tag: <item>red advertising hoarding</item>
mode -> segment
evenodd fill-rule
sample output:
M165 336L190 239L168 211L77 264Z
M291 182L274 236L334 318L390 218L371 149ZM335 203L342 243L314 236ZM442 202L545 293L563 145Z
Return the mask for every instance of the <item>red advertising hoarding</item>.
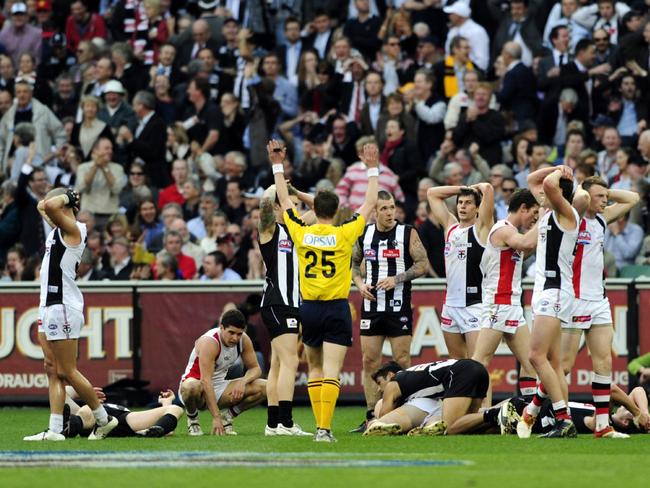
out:
M93 384L105 385L126 377L132 377L132 362L131 331L133 314L132 299L132 287L120 287L82 288L86 304L84 315L86 319L79 345L78 367ZM37 332L39 293L37 286L13 286L0 289L0 399L21 398L34 400L47 398L47 379L43 367L43 354L38 343Z

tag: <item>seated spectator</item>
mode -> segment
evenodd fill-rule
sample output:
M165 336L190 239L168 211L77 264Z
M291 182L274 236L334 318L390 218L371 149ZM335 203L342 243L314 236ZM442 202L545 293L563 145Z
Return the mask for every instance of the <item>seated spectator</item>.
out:
M205 254L202 249L197 243L198 242L196 238L190 234L187 227L187 223L181 219L176 219L170 224L169 229L172 231L178 232L181 236L183 240L181 251L184 255L191 257L194 261L197 269L201 266L203 258Z
M100 120L97 116L101 108L101 103L98 97L87 95L81 99L80 106L83 114L82 121L74 125L70 139L70 143L74 146L80 147L82 151L84 161L88 161L91 157L91 152L97 141L102 138L108 139L113 146L115 140L111 128L107 123Z
M181 190L181 194L184 200L183 207L183 217L186 222L193 219L199 215L199 208L201 191L199 178L195 176L189 176L183 184Z
M95 143L91 152L91 161L81 164L78 169L75 188L81 198L80 209L92 212L97 222L97 226L101 228L111 215L119 212L119 195L122 189L126 184L126 178L123 168L119 164L111 162L113 151L111 139L101 137Z
M195 278L196 274L196 264L194 259L182 253L183 238L179 232L172 230L167 230L164 235L163 240L163 250L173 257L176 260L179 272L184 280L190 280Z
M24 281L23 275L25 268L27 258L23 245L17 244L7 250L6 263L2 275L2 281Z
M635 260L635 264L640 265L646 265L646 266L650 265L650 236L646 236L643 241L642 246Z
M228 222L227 218L224 212L220 210L216 210L210 221L210 225L207 229L207 235L201 239L200 245L206 255L218 249L217 248L217 238L226 234Z
M221 251L214 251L204 256L202 265L203 273L199 279L203 281L240 281L242 280L241 276L231 269L226 266L226 257Z
M165 159L171 169L174 160L179 159L187 159L190 152L190 148L189 139L183 126L174 125L168 126L167 130L166 149L166 154Z
M34 142L35 138L35 128L33 124L28 122L22 122L15 126L13 137L13 144L15 148L14 157L11 166L11 172L10 179L16 182L25 163L34 167L43 167L43 158L36 151L36 147Z
M173 162L171 174L172 176L173 183L160 191L158 199L158 208L164 208L169 203L177 203L182 206L185 202L185 200L182 194L183 185L187 180L189 176L189 170L187 160L178 159Z
M173 280L182 279L176 258L168 252L163 250L156 255L156 259L154 273L154 279L166 281L167 280Z
M98 259L88 247L83 251L80 263L79 263L77 270L77 276L76 281L84 282L89 281L100 281L106 278L105 277L103 270L97 269Z
M146 199L151 200L155 199L155 195L151 188L147 184L147 180L144 168L144 163L140 160L135 160L130 166L128 176L127 184L120 193L119 198L120 209L124 211L129 221L133 223L139 202Z
M212 193L208 192L203 192L200 197L199 210L199 215L188 221L187 226L189 231L196 239L200 241L208 235L208 230L212 224L212 218L219 206L218 198Z
M376 140L379 147L383 147L385 143L385 129L387 121L392 118L399 118L404 125L406 134L416 134L416 120L410 112L406 110L404 97L400 92L389 94L386 98L385 108L379 116L375 133Z
M97 116L98 119L108 124L115 135L121 126L125 126L134 131L137 124L136 116L131 106L124 100L125 92L124 88L120 82L116 80L109 81L104 89L104 96L105 104L100 110Z
M25 52L30 53L40 64L42 48L42 31L40 28L30 25L27 6L24 2L17 2L10 6L11 20L6 22L0 34L0 43L4 48L5 51L12 59L16 67L19 62L20 55Z
M603 132L602 143L604 149L597 154L597 170L600 176L607 182L611 184L616 178L619 172L619 167L617 164L617 155L618 151L621 147L621 139L617 130L613 127L609 127Z
M7 91L11 94L14 90L15 80L15 70L14 63L11 57L4 54L0 54L0 89Z
M226 258L226 266L231 268L241 276L246 276L248 272L248 249L241 246L241 229L236 225L230 224L227 229L227 233L221 236L217 237L217 250L222 252Z
M145 249L155 253L157 251L153 246L154 241L161 238L164 230L164 224L158 220L158 210L153 200L146 198L138 202L137 211L135 217L134 226L140 230L141 234L140 238L144 245Z
M616 221L609 224L605 236L605 250L613 254L616 260L616 266L619 271L626 265L634 264L635 260L638 255L643 243L644 235L643 229L639 225L629 222L629 214L625 214Z
M232 179L227 182L225 205L222 208L226 215L229 222L234 223L241 224L247 212L244 203L242 181L238 179Z
M105 275L105 279L112 280L129 280L132 272L133 266L129 250L129 241L125 236L114 237L114 238L108 242L108 247L110 258L110 266L104 270Z
M77 107L79 102L75 88L73 78L65 72L55 79L55 87L52 105L52 109L56 116L61 120L67 117L74 117L77 111Z
M105 225L104 231L105 237L105 241L108 242L119 237L126 237L128 233L128 222L125 216L120 213L118 213L111 216L108 220Z

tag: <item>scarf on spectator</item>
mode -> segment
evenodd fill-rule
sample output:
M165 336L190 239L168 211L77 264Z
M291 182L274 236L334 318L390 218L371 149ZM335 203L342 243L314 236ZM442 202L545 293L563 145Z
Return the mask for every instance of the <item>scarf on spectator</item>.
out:
M380 158L381 163L387 166L390 158L397 147L402 143L403 139L401 138L394 141L386 141L386 142L382 151Z
M444 89L446 98L450 98L459 92L458 81L456 77L455 66L455 62L454 57L450 55L446 57L445 61L444 80ZM475 69L473 64L470 60L466 64L466 70L472 71Z

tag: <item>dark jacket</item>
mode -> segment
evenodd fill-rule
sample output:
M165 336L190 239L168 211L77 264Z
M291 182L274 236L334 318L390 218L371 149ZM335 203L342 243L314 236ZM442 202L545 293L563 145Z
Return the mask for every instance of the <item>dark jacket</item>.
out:
M502 110L512 112L516 121L520 123L527 119L534 119L537 111L537 102L535 86L536 80L532 70L526 66L521 61L504 75L504 77L501 90L495 94L497 100L501 105Z
M28 183L31 176L21 173L18 179L15 203L18 209L19 220L21 224L20 237L19 241L23 246L27 256L42 255L45 249L45 243L46 237L42 217L37 209L37 200L33 197L28 188Z
M108 124L115 132L122 126L127 126L132 131L134 131L137 124L137 118L131 106L123 101L113 115L111 116L108 110L107 106L102 107L98 113L97 117Z
M172 182L166 164L165 156L167 135L166 130L166 125L162 118L155 113L145 126L142 131L128 146L128 151L132 158L138 157L145 161L145 171L153 186L159 188L163 188L167 186Z
M467 148L475 141L480 147L479 153L488 163L491 166L501 163L503 158L501 142L505 135L505 121L502 115L497 111L490 109L484 114L479 114L474 121L470 122L466 121L466 110L462 111L457 125L453 132L453 140L456 146Z
M4 266L8 249L18 242L20 236L21 226L21 222L19 218L19 210L15 202L12 202L5 207L0 215L0 267Z

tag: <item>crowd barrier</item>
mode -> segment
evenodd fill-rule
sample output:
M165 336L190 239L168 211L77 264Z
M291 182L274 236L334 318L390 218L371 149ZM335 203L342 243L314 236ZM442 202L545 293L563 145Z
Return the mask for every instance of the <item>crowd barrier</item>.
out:
M198 282L97 282L80 285L86 300L85 315L86 321L79 347L79 367L94 385L107 385L124 377L150 381L149 389L154 392L167 388L176 389L195 339L214 324L227 302L242 303L250 294L261 293L262 281L222 284ZM37 283L1 283L0 291L0 402L8 403L44 401L47 397L47 380L43 371L42 352L38 344L36 327L39 293ZM610 279L607 284L615 328L613 348L613 380L620 385L628 385L627 363L641 352L650 351L650 280ZM438 278L414 281L412 300L414 315L414 327L411 353L413 365L445 357L447 353L440 326L440 314L444 297L445 281ZM363 390L361 379L362 366L358 327L361 298L354 289L349 298L354 327L354 343L347 356L341 376L341 397L342 401L362 398ZM516 387L516 361L503 343L489 368L495 395L512 393ZM591 362L583 339L571 380L571 393L590 393ZM270 348L268 335L257 313L251 320L261 352L268 358ZM302 363L297 378L297 397L306 396L306 366ZM524 300L527 318L530 322L531 283L524 283ZM384 349L385 360L389 358L390 351L387 343Z

